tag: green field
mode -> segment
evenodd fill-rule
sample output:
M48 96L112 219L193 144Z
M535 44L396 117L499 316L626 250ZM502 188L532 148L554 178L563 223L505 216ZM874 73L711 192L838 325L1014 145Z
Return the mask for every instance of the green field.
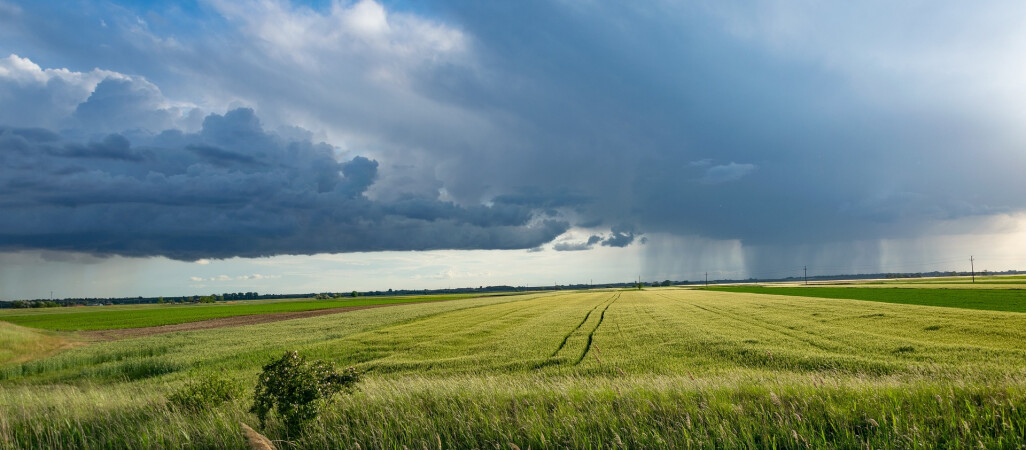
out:
M250 326L159 335L74 348L46 358L0 366L0 447L56 448L244 447L238 423L256 424L246 397L196 413L177 409L166 401L169 394L204 373L224 373L252 388L261 366L287 349L358 368L365 374L356 394L338 397L301 435L286 438L276 421L261 430L283 448L485 448L720 447L847 448L1022 447L1026 424L1026 314L847 300L812 301L804 297L666 288L640 291L565 292L412 304Z
M710 290L726 292L780 295L802 297L861 300L902 304L961 308L993 311L1026 312L1026 290L1012 289L948 289L919 287L915 288L893 287L887 288L871 287L792 287L746 286L726 286L703 288Z
M97 330L135 328L175 324L227 317L286 312L295 312L347 307L410 303L459 299L475 296L470 294L456 294L413 297L394 297L311 300L307 299L293 300L222 302L207 304L103 306L67 308L23 309L8 309L0 312L0 321L7 322L28 327L52 330Z
M993 283L1026 283L1026 275L977 275L974 280L969 276L931 277L933 278L904 278L889 280L883 280L884 283L898 283L902 284L911 283L984 283L988 284Z

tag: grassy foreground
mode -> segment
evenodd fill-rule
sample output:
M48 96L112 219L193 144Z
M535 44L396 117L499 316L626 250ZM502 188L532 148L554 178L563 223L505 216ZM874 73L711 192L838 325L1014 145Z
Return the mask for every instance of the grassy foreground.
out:
M357 394L337 398L302 435L286 438L275 421L262 431L284 448L529 448L673 447L892 448L974 447L1022 448L1026 422L1026 314L842 300L816 301L786 296L656 288L646 291L542 294L407 305L244 327L179 333L113 342L69 350L45 359L0 366L0 448L62 448L243 447L238 421L254 424L247 397L197 412L182 411L167 402L167 395L204 372L224 372L251 387L261 366L287 349L357 367L366 374Z
M735 286L710 287L705 289L728 292L781 295L787 296L861 300L904 304L960 308L995 311L1026 312L1026 290L1014 289L964 289L877 287L777 287L744 285Z

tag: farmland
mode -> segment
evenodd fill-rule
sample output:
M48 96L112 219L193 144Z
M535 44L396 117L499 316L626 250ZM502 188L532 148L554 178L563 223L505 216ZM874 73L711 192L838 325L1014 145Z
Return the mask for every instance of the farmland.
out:
M0 322L0 364L32 357L34 355L44 355L60 346L62 340L54 335L38 330L20 327Z
M916 305L963 308L995 311L1026 312L1026 290L1014 289L961 289L914 287L884 287L863 285L859 287L804 287L734 286L712 287L707 289L726 292L781 295L789 296L837 299L848 299Z
M259 325L167 334L81 346L31 361L11 362L0 366L0 446L41 448L120 447L244 447L238 422L254 423L247 396L195 412L179 409L166 400L180 386L205 373L223 373L251 388L262 365L287 350L357 368L365 375L356 393L337 397L300 436L286 436L274 420L262 431L284 448L367 447L449 448L648 447L853 447L896 448L977 446L1019 448L1026 425L1026 314L832 298L823 299L745 292L664 288L639 291L563 292L417 303ZM27 334L32 329L5 325Z
M300 299L292 301L250 301L230 303L166 305L136 305L126 306L0 310L0 321L36 328L52 330L99 330L161 326L227 317L292 312L308 311L367 306L450 300L471 297L460 294L413 297L397 297L319 300Z

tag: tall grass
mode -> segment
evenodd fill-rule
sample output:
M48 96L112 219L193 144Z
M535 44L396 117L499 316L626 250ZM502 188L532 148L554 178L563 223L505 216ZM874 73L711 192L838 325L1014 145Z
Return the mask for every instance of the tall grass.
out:
M56 349L67 341L50 333L18 326L11 324L0 322L0 365L10 362L26 359L30 359L34 356L44 355Z
M254 423L247 397L198 412L179 409L165 399L192 380L214 371L252 387L260 366L287 349L357 367L366 375L355 395L338 397L306 431L278 444L286 448L471 448L726 447L839 448L994 447L1019 448L1026 429L1026 314L839 300L812 303L805 298L654 288L644 291L569 293L411 305L245 327L154 336L70 350L46 359L0 367L0 447L61 448L242 447L238 422ZM285 440L283 430L272 421L264 431L271 439Z

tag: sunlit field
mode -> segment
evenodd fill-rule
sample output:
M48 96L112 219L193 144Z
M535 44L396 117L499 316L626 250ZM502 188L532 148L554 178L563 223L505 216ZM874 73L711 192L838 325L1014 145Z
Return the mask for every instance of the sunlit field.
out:
M1015 312L1026 312L1026 291L1019 289L1000 289L993 287L977 289L947 288L939 288L935 285L897 286L861 285L857 288L849 287L829 287L819 285L815 286L734 286L710 287L709 290L726 292L783 295L787 296L862 300L892 303Z
M449 295L363 298L346 298L321 300L301 299L277 300L252 300L203 304L182 304L101 306L62 308L13 309L0 310L0 321L31 327L53 330L101 330L145 327L177 324L218 318L277 313L309 311L381 305L388 305L429 301L441 301L473 297L466 294Z
M262 432L282 447L509 448L699 446L855 447L1022 446L1026 422L1026 314L848 300L667 288L638 291L563 292L403 305L250 326L168 334L87 345L31 361L10 362L0 367L0 442L10 448L163 447L244 447L238 422L255 423L247 396L194 413L167 402L169 394L204 373L225 373L251 390L261 366L287 350L357 368L365 375L355 394L339 396L299 436L286 436L273 419ZM38 333L29 329L4 324L4 340L14 333Z

